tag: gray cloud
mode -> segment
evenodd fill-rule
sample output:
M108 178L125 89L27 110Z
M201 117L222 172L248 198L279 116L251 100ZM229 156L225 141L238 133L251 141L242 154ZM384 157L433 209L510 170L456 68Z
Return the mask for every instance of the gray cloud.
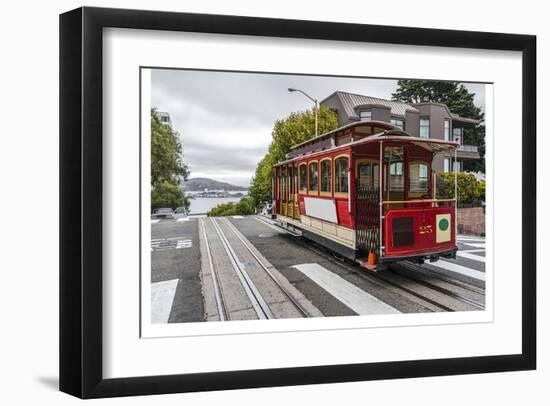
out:
M151 76L151 106L170 113L174 128L181 136L184 149L184 160L191 168L191 177L203 176L244 186L248 185L258 162L265 154L271 140L271 131L276 120L287 116L294 111L303 111L312 107L312 102L301 94L287 92L288 87L296 87L321 100L337 90L370 95L389 99L398 82L390 79L345 78L278 74L238 73L184 70L153 69ZM483 85L468 84L468 89L476 93L476 102L484 100Z

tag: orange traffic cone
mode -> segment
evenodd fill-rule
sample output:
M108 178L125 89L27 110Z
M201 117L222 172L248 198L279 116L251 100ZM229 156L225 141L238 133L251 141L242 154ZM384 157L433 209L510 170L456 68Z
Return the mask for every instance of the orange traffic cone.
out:
M369 266L375 266L377 262L377 258L375 252L371 251L369 251L368 258L368 262L367 262Z

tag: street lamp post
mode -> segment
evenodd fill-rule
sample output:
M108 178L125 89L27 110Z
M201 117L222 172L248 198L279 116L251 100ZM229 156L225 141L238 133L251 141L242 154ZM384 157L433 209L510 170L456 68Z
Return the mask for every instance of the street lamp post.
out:
M319 134L318 133L318 112L319 108L318 104L318 100L313 98L303 91L299 89L293 88L288 88L289 93L290 92L299 92L301 93L315 103L315 134L316 138Z

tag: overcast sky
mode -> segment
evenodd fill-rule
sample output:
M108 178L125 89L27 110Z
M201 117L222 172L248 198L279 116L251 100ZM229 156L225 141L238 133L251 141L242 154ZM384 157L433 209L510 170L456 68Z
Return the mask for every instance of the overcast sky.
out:
M170 114L173 127L180 135L184 151L184 160L188 165L191 172L190 177L205 177L242 186L248 186L257 164L266 152L271 139L271 131L276 120L287 116L293 111L303 111L312 107L312 102L300 93L288 93L288 87L296 87L321 100L338 90L389 99L397 87L397 80L382 79L340 78L314 76L217 72L155 69L151 71L151 106ZM468 89L476 94L475 103L484 110L484 84L465 84Z

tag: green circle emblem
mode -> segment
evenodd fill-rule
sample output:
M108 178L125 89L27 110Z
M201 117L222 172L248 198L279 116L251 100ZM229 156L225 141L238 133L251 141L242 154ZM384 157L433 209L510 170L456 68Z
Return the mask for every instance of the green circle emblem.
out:
M442 231L446 231L448 229L449 225L449 221L446 219L444 218L439 221L439 227Z

